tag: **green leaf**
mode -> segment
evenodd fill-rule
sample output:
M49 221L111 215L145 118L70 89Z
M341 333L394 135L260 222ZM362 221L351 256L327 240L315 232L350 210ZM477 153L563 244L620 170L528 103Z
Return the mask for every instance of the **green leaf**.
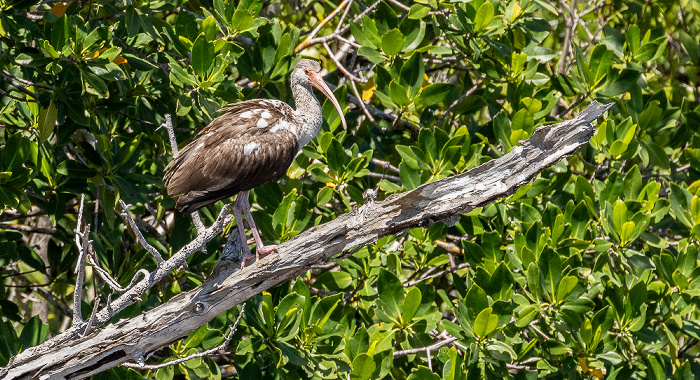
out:
M103 98L109 98L109 91L106 83L98 76L87 70L80 70L84 84L85 91L91 94L99 96Z
M627 207L624 201L620 200L617 200L614 205L613 210L613 225L619 237L622 232L622 225L628 221L627 211L628 211Z
M124 19L127 31L127 35L130 37L133 37L137 35L141 28L140 17L133 5L127 8L124 17Z
M624 192L626 200L637 200L642 190L643 183L642 178L640 171L636 165L629 170L627 174L624 178Z
M31 147L32 143L20 133L15 133L8 138L5 145L2 148L0 157L2 161L2 167L4 170L8 170L20 168L29 159L31 152Z
M37 346L45 341L50 327L42 322L39 316L31 317L24 326L19 337L19 343L21 350L25 350L30 347ZM5 337L3 333L3 340Z
M376 367L374 359L370 356L365 353L360 353L352 362L350 374L350 379L355 380L367 380L371 379Z
M324 186L317 194L317 204L320 205L324 205L329 202L333 195L333 188L328 186Z
M620 242L622 246L625 246L629 241L630 243L630 237L632 237L634 231L636 226L634 222L633 221L623 222L620 233Z
M434 373L428 368L424 366L419 365L415 371L409 376L407 380L439 380L442 378L438 374Z
M614 55L612 51L608 50L604 44L600 44L595 47L592 52L589 64L590 72L588 79L589 88L594 88L599 85L603 78L606 76L607 72L611 65Z
M408 16L409 19L421 19L428 15L430 8L424 5L420 4L413 4L410 8Z
M231 27L233 31L239 33L245 31L249 29L253 26L254 22L254 15L246 10L241 9L237 9L233 15L231 22Z
M481 32L485 30L490 23L494 16L494 7L489 1L485 1L479 8L476 14L474 21L475 26L474 26L476 33Z
M555 301L556 291L563 275L562 271L563 267L560 256L555 252L549 249L545 249L541 255L538 263L541 279L540 279L542 290L551 297L552 301Z
M428 129L421 129L419 133L418 140L420 151L425 158L426 164L434 164L434 161L438 159L437 154L438 154L436 140L432 132ZM422 160L421 160L419 155L415 155L419 158L419 165ZM429 167L421 167L424 169L429 170Z
M70 22L67 15L62 15L50 28L50 45L58 51L63 51L67 41L70 37Z
M353 283L353 278L348 272L340 271L328 271L320 274L314 283L314 287L324 289L330 291L339 291L349 288Z
M408 190L413 189L421 185L421 175L416 169L412 169L406 162L402 162L399 166L399 177L400 175L402 185Z
M618 158L621 156L626 152L628 148L628 144L624 142L621 140L617 140L615 141L614 141L609 150L610 151L610 155L614 158Z
M428 107L443 101L456 87L454 85L446 83L433 83L423 88L416 99L415 103L424 107Z
M201 33L194 42L192 49L192 67L194 71L202 80L206 79L207 74L214 62L214 45L208 41L204 33Z
M4 366L8 364L9 359L17 353L19 349L19 345L15 331L11 323L9 322L0 320L0 335L3 339L0 339L0 365Z
M538 309L533 305L527 305L520 310L517 314L516 321L516 326L521 328L526 326L534 320L539 313Z
M406 89L402 86L394 81L390 82L390 91L391 99L398 105L402 107L406 107L411 103L408 97Z
M424 66L421 53L414 53L403 65L400 71L399 82L403 87L410 89L409 98L415 97L423 84L425 71L424 70Z
M526 131L530 136L534 130L534 120L532 114L526 109L520 109L513 117L511 123L511 129L515 131L516 130L522 130Z
M404 293L403 286L397 277L392 273L384 269L380 269L377 286L379 296L385 311L390 316L398 320L398 318L401 314L402 307L402 303L404 299Z
M219 29L218 24L216 20L213 16L209 16L202 21L201 29L205 34L207 40L212 41L216 39L218 32L219 34Z
M560 301L564 300L575 288L578 283L578 279L574 276L564 276L561 280L557 289L557 295L556 300Z
M401 315L402 321L406 324L410 322L416 314L421 304L421 300L422 298L420 290L414 287L409 289L408 293L407 293L403 302L403 308L401 311Z
M335 174L339 179L345 171L345 166L349 158L346 153L343 147L336 138L332 139L327 152L328 165L331 172Z
M691 228L695 225L691 219L691 209L692 195L685 189L672 182L670 183L671 191L669 198L672 212L676 220L680 222L688 228Z
M365 46L363 46L358 49L358 54L363 56L373 63L378 64L382 63L385 59L385 57L381 55L381 53L374 48L369 47Z
M478 337L483 338L487 337L490 334L495 331L498 326L498 315L492 313L492 308L486 308L479 313L474 322L474 332Z
M394 28L389 31L381 37L381 48L384 53L389 56L393 56L399 54L403 48L405 40L404 36L399 30Z

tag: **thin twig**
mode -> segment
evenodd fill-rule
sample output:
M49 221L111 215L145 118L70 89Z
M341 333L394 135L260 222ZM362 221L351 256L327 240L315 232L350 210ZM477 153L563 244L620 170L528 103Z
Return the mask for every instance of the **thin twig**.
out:
M36 83L16 76L6 70L3 70L3 73L8 76L28 86L32 86L40 88L49 90L53 90L53 87L48 86L39 84Z
M237 328L245 310L245 303L243 303L239 315L232 327L230 331L227 335L224 340L219 346L197 353L185 357L159 364L152 365L148 365L144 363L138 363L128 362L120 364L121 366L131 368L151 371L179 364L195 358L199 358L217 353L221 350L225 350L237 329Z
M388 0L388 1L396 6L401 9L408 12L409 10L410 12L410 7L406 6L408 5L403 4L397 0Z
M100 298L98 295L94 301L94 303L90 318L88 319L86 327L82 335L84 337L90 332L92 323L93 323L96 314L100 304Z
M344 34L351 28L349 24L339 30L327 36L314 38L311 36L307 37L304 41L295 48L295 53L299 53L300 51L313 45L318 44L336 39L340 36ZM352 23L354 23L358 21L367 14L373 11L383 0L378 0L373 4L366 8L359 14L353 18Z
M358 90L354 81L350 81L351 88L356 97L359 101L359 105L362 111L367 118L371 122L377 126L379 126L378 125L376 121L367 108L367 107Z
M396 351L392 354L394 358L425 352L436 350L457 340L455 336L450 337L450 338L440 341L429 346L411 349L407 350Z
M24 97L24 98L13 95L1 89L0 90L0 94L1 94L8 97L18 101L31 102L38 103L38 101L33 99L28 99L30 98Z
M316 26L303 42L298 45L295 49L295 53L298 53L309 45L309 42L314 39L315 36L321 29L324 26L331 20L345 7L347 3L353 0L343 0L338 6L335 10L334 10ZM331 35L338 35L337 31Z
M426 280L437 278L449 273L452 273L462 269L470 268L471 267L469 263L462 263L460 264L446 269L442 271L436 273L429 276L422 276L418 279L405 284L406 287L416 286L415 285Z
M335 30L336 35L339 31L352 6L353 2L354 1L348 1L342 16L341 17Z
M590 91L588 91L572 103L566 110L561 113L558 114L557 117L562 118L568 114L570 112L577 106L580 104L589 97L590 93Z
M539 335L544 339L547 340L552 339L548 336L538 328L535 326L538 322L539 324L539 320L534 320L527 325L530 327Z
M437 126L441 125L443 121L451 112L454 108L471 95L479 88L479 84L475 84L475 85L470 88L470 89L451 104L445 111L441 116L436 123L436 127Z
M18 224L14 224L0 223L0 229L5 230L13 230L23 232L35 233L52 235L56 232L56 228L44 228L34 227Z
M156 61L147 56L137 49L129 45L124 41L115 35L111 35L113 39L125 48L131 53L139 57L140 58L145 60L154 66L159 68L168 74L170 70L170 68L167 64L163 64Z
M19 82L14 80L14 79L7 75L3 71L2 75L3 79L14 87L19 91L25 94L30 96L35 99L38 99L38 96L33 92L29 90Z
M382 173L378 173L371 172L367 173L368 178L369 177L382 179L386 179L392 181L392 182L401 183L401 178L397 176L390 175Z
M131 289L138 281L139 277L148 278L151 274L145 269L139 269L133 276L128 286L124 287L121 287L117 280L112 277L107 271L100 266L95 255L91 255L90 257L93 263L88 262L87 265L91 266L100 278L113 290L120 293L123 293Z
M37 288L33 290L38 294L38 295L49 303L66 316L71 316L71 312L67 306L59 302L53 294L49 290L45 290L41 288Z
M158 267L160 267L163 261L161 254L151 245L146 241L137 225L129 211L130 206L132 205L128 205L120 198L119 203L123 211L121 214L123 218L127 221L132 230L136 236L137 240L141 245L144 248L155 258Z
M376 165L378 165L386 169L388 169L396 173L400 173L400 170L396 167L390 164L390 162L374 158L370 158L370 162Z
M122 111L119 111L119 115L120 114L128 118L139 122L150 126L155 126L155 124L149 121L138 118L134 116L128 114Z
M332 52L330 48L326 42L323 42L322 44L328 53L328 54L331 59L336 65L337 67L345 76L353 81L361 83L367 83L367 80L358 77L349 72L338 60Z
M165 114L165 123L158 128L165 127L169 137L172 152L173 156L173 160L179 156L179 149L177 143L176 137L174 132L173 127L172 119L170 114Z
M82 193L79 209L76 228L74 232L76 244L79 250L79 257L75 272L76 272L76 282L73 301L73 316L72 325L74 327L85 322L82 317L82 302L86 260L88 252L88 236L89 226L87 226L82 233L81 230L81 223L83 218L83 214L85 199L85 195Z

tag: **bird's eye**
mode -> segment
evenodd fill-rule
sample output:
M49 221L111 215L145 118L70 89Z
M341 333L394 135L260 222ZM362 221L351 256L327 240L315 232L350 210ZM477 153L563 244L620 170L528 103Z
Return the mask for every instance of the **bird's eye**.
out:
M309 70L308 69L304 69L304 73L307 75L309 75Z

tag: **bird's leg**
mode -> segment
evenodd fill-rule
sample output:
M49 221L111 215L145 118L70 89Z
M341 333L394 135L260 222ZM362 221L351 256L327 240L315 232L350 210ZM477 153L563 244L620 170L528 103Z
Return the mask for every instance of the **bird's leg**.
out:
M237 197L234 203L233 207L233 211L235 219L237 223L237 228L240 235L241 240L241 244L243 248L244 256L242 259L241 268L244 268L246 260L250 259L254 257L251 252L248 245L245 230L241 213L243 204L243 197L241 192ZM246 199L247 204L247 196Z
M251 213L250 212L250 206L248 197L249 195L249 191L244 191L238 194L241 199L242 197L242 204L241 206L245 215L255 240L256 246L256 259L259 259L259 254L269 254L277 249L277 245L264 245L261 238Z

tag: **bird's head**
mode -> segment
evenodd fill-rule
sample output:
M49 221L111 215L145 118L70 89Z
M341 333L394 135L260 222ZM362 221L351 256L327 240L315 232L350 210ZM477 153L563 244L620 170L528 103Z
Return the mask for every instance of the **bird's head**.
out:
M320 74L321 66L319 62L311 59L301 59L297 64L291 75L291 82L293 86L296 83L308 86L309 85L313 86L320 90L333 104L337 110L341 118L342 124L344 129L347 130L346 121L340 105L330 89L325 82Z

